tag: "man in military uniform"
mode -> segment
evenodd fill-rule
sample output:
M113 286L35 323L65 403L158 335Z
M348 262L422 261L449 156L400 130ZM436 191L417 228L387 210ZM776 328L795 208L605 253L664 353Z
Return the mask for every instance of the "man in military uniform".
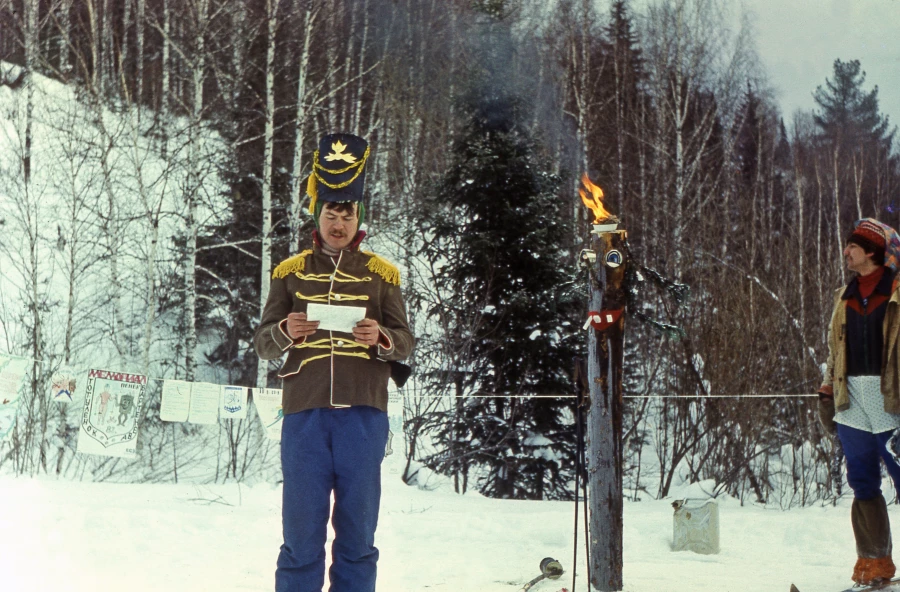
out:
M320 592L324 583L326 535L332 491L334 495L332 523L335 533L330 571L331 592L374 592L378 551L373 544L380 503L380 468L388 435L387 386L392 364L409 356L414 343L400 290L400 277L397 268L377 255L358 248L366 232L358 230L365 214L362 198L369 148L364 139L346 133L324 136L315 155L307 190L318 229L313 233L313 248L281 262L274 270L268 299L253 343L261 359L276 359L288 353L278 375L283 379L283 421L281 447L283 478L283 543L276 565L276 592ZM306 315L308 304L365 307L365 317L348 332L319 329L319 322Z

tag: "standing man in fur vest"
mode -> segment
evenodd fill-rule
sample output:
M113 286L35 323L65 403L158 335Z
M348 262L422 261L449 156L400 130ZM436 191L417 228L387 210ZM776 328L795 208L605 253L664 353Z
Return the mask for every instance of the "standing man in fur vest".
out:
M365 214L362 198L369 147L364 139L348 134L333 134L322 137L307 187L317 228L313 235L314 247L284 261L274 269L269 295L253 344L261 359L276 359L288 354L278 375L283 379L283 421L281 447L283 478L283 544L276 564L276 592L320 592L324 584L327 527L330 516L335 535L330 571L330 592L375 592L377 552L374 542L381 494L380 469L388 436L387 389L391 368L410 354L414 343L400 290L399 270L376 254L359 249L366 232L358 230ZM313 316L311 304L327 305L326 313L337 307L355 307L362 320L343 329L320 327L320 316Z
M886 503L882 494L880 460L884 462L896 488L900 492L900 467L886 446L891 436L900 425L900 294L896 275L900 245L896 231L872 218L856 221L843 252L847 268L856 274L848 285L836 290L828 337L829 352L823 384L819 390L819 417L826 430L838 436L846 457L848 482L854 493L850 516L858 554L852 577L855 583L866 585L892 578L895 574L890 526Z

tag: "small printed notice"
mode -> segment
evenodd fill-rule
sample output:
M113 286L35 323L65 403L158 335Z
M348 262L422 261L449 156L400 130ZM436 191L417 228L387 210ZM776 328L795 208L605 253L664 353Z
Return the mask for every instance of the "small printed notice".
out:
M20 392L31 361L27 359L0 355L0 443L12 432L15 425L20 398Z
M365 318L366 308L354 306L340 306L311 303L307 305L307 320L314 321L319 321L319 330L323 330L336 331L350 333L357 323Z
M225 385L221 387L221 404L220 413L223 419L244 419L247 415L248 387L232 386Z
M190 382L177 380L165 380L162 389L160 409L160 420L168 422L187 422L190 408L192 386Z
M23 381L28 371L28 367L31 363L29 359L10 356L0 355L0 401L7 400L11 402L18 399Z
M198 382L192 384L191 392L190 407L188 421L192 423L205 424L214 424L218 422L218 415L221 391L220 386L215 384Z
M70 403L74 401L76 390L76 373L70 369L61 369L53 374L51 378L50 397L52 401L60 403Z
M281 431L283 420L282 393L282 389L265 389L253 388L253 401L262 424L268 438L276 441L281 439Z
M138 420L147 384L147 377L142 375L91 369L88 374L85 390L85 399L76 452L117 457L132 458L136 456L137 441L139 425Z

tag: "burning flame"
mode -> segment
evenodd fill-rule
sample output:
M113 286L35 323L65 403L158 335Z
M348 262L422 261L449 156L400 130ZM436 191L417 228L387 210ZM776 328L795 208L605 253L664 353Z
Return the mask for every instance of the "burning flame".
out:
M604 194L602 188L592 183L586 173L584 173L581 180L587 192L583 189L579 189L579 194L584 204L591 210L594 215L593 223L597 224L614 216L603 206L603 200Z

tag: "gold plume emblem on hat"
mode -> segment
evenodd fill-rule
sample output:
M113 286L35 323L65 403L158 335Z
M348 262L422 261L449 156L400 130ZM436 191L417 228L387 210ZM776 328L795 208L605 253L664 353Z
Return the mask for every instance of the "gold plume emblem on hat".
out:
M333 161L340 160L352 164L358 160L353 154L343 152L347 149L347 145L338 140L332 144L331 149L334 151L324 157L326 161Z

